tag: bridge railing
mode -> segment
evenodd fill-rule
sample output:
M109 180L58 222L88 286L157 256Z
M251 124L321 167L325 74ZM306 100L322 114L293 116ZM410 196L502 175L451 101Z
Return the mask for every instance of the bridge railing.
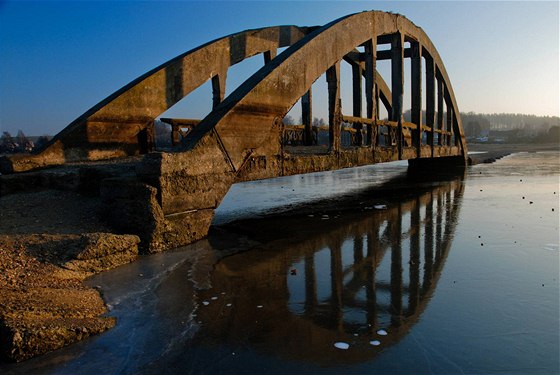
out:
M381 120L377 120L353 116L349 116L343 115L341 129L341 147L360 146L393 147L398 147L397 136L397 132L399 125L398 121ZM311 129L312 138L310 143L306 143L305 139L306 135L306 129L304 125L287 125L283 127L282 138L282 146L298 146L328 144L328 140L323 138L328 135L329 130L329 126L312 126ZM455 133L442 129L436 129L426 125L422 125L421 128L423 134L422 139L423 144L427 144L431 146L445 145L449 146L453 144ZM412 122L404 121L402 124L402 143L404 147L414 147L412 136L413 132L418 130L418 125ZM365 125L370 127L373 133L371 144L368 144L367 134L368 130L364 127L350 127L356 124ZM429 144L430 139L436 139L435 144Z

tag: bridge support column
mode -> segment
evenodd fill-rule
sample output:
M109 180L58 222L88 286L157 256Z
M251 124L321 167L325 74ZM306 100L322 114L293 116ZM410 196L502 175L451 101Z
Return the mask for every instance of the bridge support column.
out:
M276 49L272 49L274 50L271 50L263 52L264 62L266 64L276 57L276 53L277 53Z
M437 125L437 130L439 131L438 136L438 143L437 141L438 146L443 146L443 136L442 131L444 130L443 121L444 110L443 105L444 102L443 97L444 93L443 82L441 78L442 77L438 77L437 82L437 100L438 104Z
M376 89L374 85L375 79L376 53L376 38L373 38L364 44L365 55L365 74L366 80L365 84L366 100L366 114L367 118L377 120L378 93L376 95ZM366 141L367 145L376 146L377 130L375 120L373 124L367 124Z
M449 95L447 87L444 86L444 98L446 106L446 129L445 129L448 134L446 134L445 140L445 144L446 146L450 146L452 145L451 138L452 140L452 135L448 133L452 133L452 128L453 110L449 100L448 99L448 95Z
M304 130L303 139L304 145L313 145L312 118L312 90L310 89L303 95L301 100L302 110L302 121L304 126Z
M202 138L192 150L181 153L153 153L146 155L141 164L136 169L136 183L130 183L129 186L139 186L134 190L123 189L116 197L111 191L115 190L115 186L107 189L107 210L122 228L130 233L137 234L141 237L143 246L150 252L154 252L189 244L206 236L214 215L214 211L229 189L235 178L232 168L224 156L224 151L215 132L211 132Z
M433 58L426 53L424 57L425 57L426 69L425 76L426 74L426 125L432 129L427 135L427 142L431 149L431 156L434 157L434 138L435 116L435 66Z
M226 86L227 70L223 71L225 72L219 74L212 77L212 81L213 103L213 109L215 109L221 102L225 96Z
M467 164L467 160L462 156L447 156L443 157L423 158L409 159L408 162L409 169L420 171L424 170L430 173L439 170L456 167L460 168L464 168Z
M402 116L403 106L404 77L403 73L404 69L404 63L403 34L399 32L392 35L391 46L391 74L392 96L392 109L391 120L398 122L396 141L398 152L398 156L399 160L402 159L402 140L403 136L402 125L403 120Z
M362 118L362 82L363 70L360 65L352 65L353 89L353 116ZM356 134L354 138L354 145L361 146L363 142L362 132L363 124L355 122L357 123L353 123L353 127L356 131Z
M417 125L417 129L413 132L414 136L413 143L417 149L417 158L421 157L422 139L423 132L422 131L422 77L421 70L422 72L421 51L422 47L419 42L411 41L411 54L412 52L411 61L411 122Z
M330 150L336 152L340 152L340 136L341 131L340 126L341 126L340 115L341 112L340 107L340 62L338 62L327 70L326 78L328 85L328 96L329 118L329 142Z

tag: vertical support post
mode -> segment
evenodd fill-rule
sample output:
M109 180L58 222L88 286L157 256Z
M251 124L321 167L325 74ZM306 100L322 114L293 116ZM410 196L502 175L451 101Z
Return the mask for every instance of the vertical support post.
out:
M304 132L303 137L304 145L312 145L313 141L312 124L312 92L311 87L302 97L301 103L302 107L302 120L304 127Z
M353 105L353 117L362 117L362 80L363 70L359 63L355 65L352 65L352 69ZM356 130L356 134L354 138L354 146L361 146L363 142L362 131L363 126L362 123L354 122L352 127Z
M438 78L437 81L437 95L438 107L437 124L437 128L440 132L438 135L438 145L440 146L442 145L442 141L443 135L441 132L443 129L443 116L444 112L443 103L444 103L443 96L443 83L442 79Z
M435 118L435 65L434 61L432 57L428 55L425 56L426 70L426 125L432 129L427 135L427 142L431 149L431 156L433 157L434 136Z
M419 42L410 41L412 53L411 60L411 122L417 125L417 129L414 133L414 144L417 148L417 158L421 157L422 137L423 133L422 128L422 70L421 51L422 47Z
M330 151L339 152L340 148L340 128L341 124L340 117L340 62L337 62L327 70L326 75L328 86L328 96L329 118L329 141Z
M453 125L454 141L454 145L459 147L461 142L460 143L461 134L458 123L457 117L457 113L454 113L453 120Z
M366 100L366 115L368 119L374 119L374 124L367 124L366 139L366 144L375 146L376 142L373 135L378 133L373 131L374 127L376 127L378 99L378 95L376 95L375 80L376 55L377 45L377 39L374 32L374 37L364 44L365 58L365 74L366 80L365 84Z
M276 49L274 49L272 50L266 51L263 53L264 61L265 64L269 63L270 61L276 57Z
M447 89L445 86L445 91L446 113L446 130L448 133L446 137L446 146L450 146L453 144L451 143L452 135L450 134L452 131L452 126L453 110L449 100L447 99L448 93L447 94Z
M403 34L399 32L392 35L391 48L391 66L392 100L392 111L391 120L398 122L397 136L398 160L402 159L402 124L403 120L402 116L403 104L404 80L404 63Z
M171 124L171 141L173 146L175 146L179 144L180 142L180 136L179 129L178 125L174 124Z
M153 151L155 146L155 121L149 121L144 124L144 128L140 130L137 135L137 139L139 151L140 154L144 154Z
M374 115L376 120L374 125L375 127L375 132L372 136L372 146L377 146L379 145L380 131L377 121L379 119L380 113L380 91L378 86L376 85L374 90L375 92L375 99L374 97L375 106L374 111L375 111Z
M213 110L220 104L223 99L225 95L226 88L226 84L227 70L223 72L212 77L212 82L213 104Z

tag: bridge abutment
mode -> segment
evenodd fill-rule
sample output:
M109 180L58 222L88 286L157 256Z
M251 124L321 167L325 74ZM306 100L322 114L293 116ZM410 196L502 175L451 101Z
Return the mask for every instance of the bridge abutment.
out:
M463 167L467 165L467 161L464 156L461 155L457 156L450 156L431 158L423 158L409 159L408 164L410 168L421 169L430 169L446 167L455 167L459 166Z
M136 178L109 179L105 181L100 192L107 218L116 229L139 235L146 251L155 252L188 244L200 239L207 235L215 210L229 189L235 178L230 165L221 148L219 141L214 133L208 133L190 152L180 153L153 153L146 155L136 169Z

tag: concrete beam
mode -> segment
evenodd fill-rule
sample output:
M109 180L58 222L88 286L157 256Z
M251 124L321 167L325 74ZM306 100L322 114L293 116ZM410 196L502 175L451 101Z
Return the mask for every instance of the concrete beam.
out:
M392 35L391 48L391 52L392 56L391 61L391 68L392 102L393 106L391 116L391 120L399 123L396 134L396 141L399 157L400 160L402 157L402 147L403 129L402 131L403 113L404 71L404 54L403 49L404 35L399 31L398 31Z
M444 95L443 80L438 78L437 81L437 111L438 109L437 116L437 125L436 129L440 131L444 130L444 109L443 105L445 100L443 99ZM441 133L438 136L438 143L437 141L438 146L443 146L443 137Z
M341 111L340 106L340 62L337 61L334 65L327 70L326 77L328 88L328 100L329 122L329 146L331 151L338 152L340 149L340 126L341 128L340 115Z
M432 150L432 158L433 156L434 135L435 115L436 114L435 107L435 99L436 95L435 82L435 67L433 57L432 59L430 55L424 54L426 67L426 125L432 129L427 136L427 142L430 146Z
M412 41L411 44L412 55L411 60L411 122L417 125L417 129L413 133L413 143L417 149L417 157L421 157L422 133L422 76L421 45L417 42Z
M313 142L312 121L312 90L310 89L303 95L301 100L302 110L302 120L304 127L304 145L311 146Z
M226 88L227 74L227 70L224 70L223 72L212 77L212 82L213 104L212 108L215 109L223 100L225 96Z
M375 90L376 62L376 38L372 38L364 44L365 56L365 72L366 82L365 86L366 98L366 117L370 119L377 119L378 109L377 111L378 100L376 100ZM366 138L366 144L371 146L372 144L375 145L377 136L377 128L375 128L375 136L373 131L374 127L368 123L367 127Z
M352 97L353 101L353 116L358 117L362 117L362 82L363 70L360 65L353 65L352 68L352 81L353 93ZM362 135L362 124L357 122L353 123L353 128L357 130L355 138L354 138L356 146L361 146L363 142Z

